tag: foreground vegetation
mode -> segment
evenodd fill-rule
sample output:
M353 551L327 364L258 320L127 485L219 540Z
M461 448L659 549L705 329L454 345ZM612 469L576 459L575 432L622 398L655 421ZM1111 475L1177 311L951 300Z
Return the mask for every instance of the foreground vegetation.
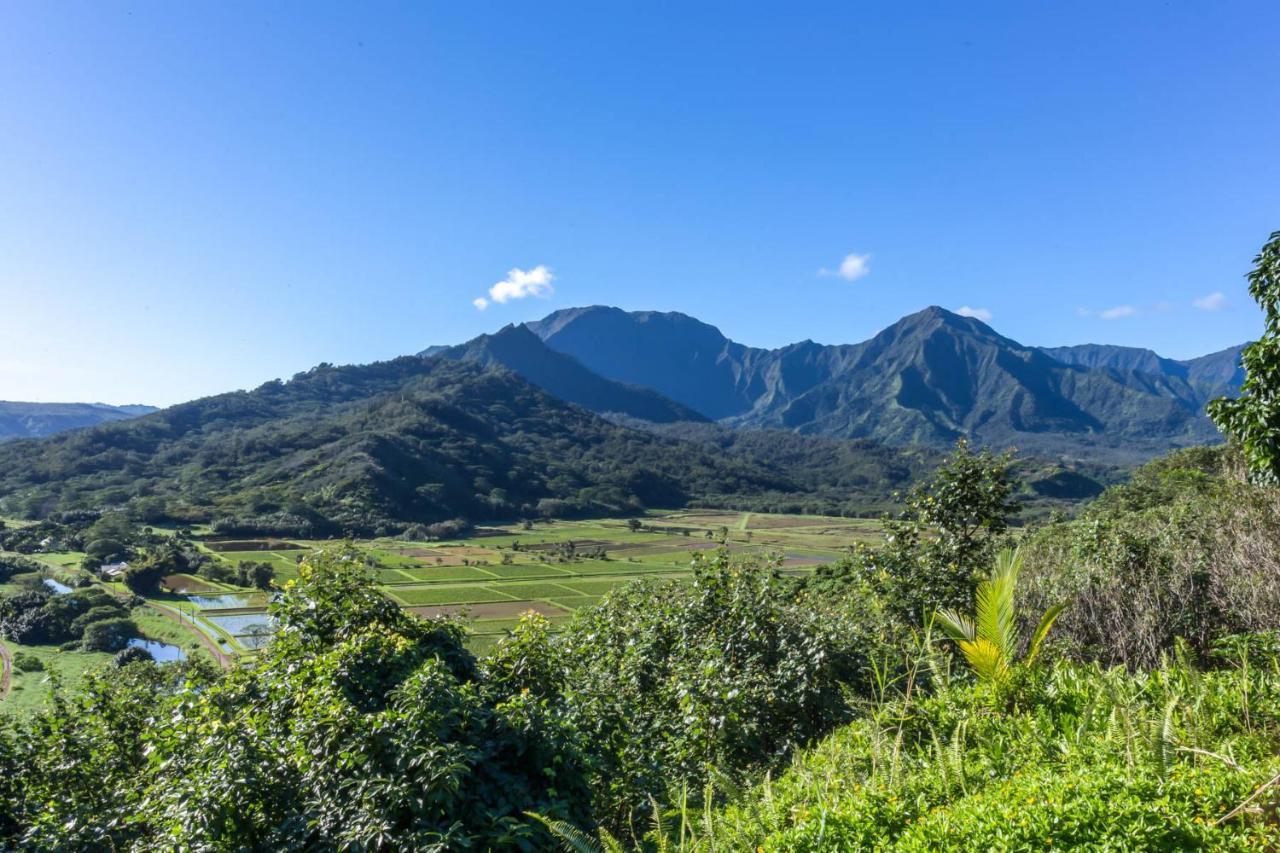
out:
M360 551L326 550L304 559L273 604L277 637L256 659L225 674L200 663L110 665L32 716L8 719L0 730L0 835L10 846L63 849L148 848L173 844L219 848L546 849L573 843L644 849L975 849L1091 845L1123 849L1254 848L1274 842L1271 781L1280 766L1280 638L1263 627L1280 623L1280 602L1255 589L1248 608L1226 606L1237 592L1225 579L1280 556L1273 488L1248 482L1231 451L1186 451L1147 467L1078 517L1027 534L1007 527L1017 489L1008 460L962 447L932 481L911 494L884 544L869 542L816 575L791 575L759 555L704 551L685 582L653 576L618 588L553 631L545 618L529 614L479 658L456 621L416 618L382 594ZM949 567L929 589L950 620L1000 642L1004 664L987 671L956 652L911 581L927 565ZM972 598L976 583L1016 538L1020 571L1004 556L1005 593ZM1187 586L1177 551L1156 544L1182 540L1218 570ZM1045 630L1038 661L1024 653L1047 602L1066 605ZM1126 606L1135 614L1123 632L1113 629ZM1193 530L1232 531L1230 536L1190 538Z

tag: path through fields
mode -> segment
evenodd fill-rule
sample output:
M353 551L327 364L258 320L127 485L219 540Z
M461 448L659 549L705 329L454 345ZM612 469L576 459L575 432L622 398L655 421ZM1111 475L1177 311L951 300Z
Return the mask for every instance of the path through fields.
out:
M202 644L214 657L220 666L228 669L233 666L234 660L219 647L215 641L197 627L181 614L172 610L168 607L149 602L148 608L187 629L189 633L197 637Z

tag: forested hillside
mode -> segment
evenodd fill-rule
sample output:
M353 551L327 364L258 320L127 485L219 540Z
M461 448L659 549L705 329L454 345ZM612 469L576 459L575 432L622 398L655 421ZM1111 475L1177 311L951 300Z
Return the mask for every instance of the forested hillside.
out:
M145 521L212 522L224 532L269 532L303 536L397 531L407 524L459 518L470 521L637 512L645 507L675 507L691 503L851 513L874 510L920 471L919 455L866 444L833 450L835 456L807 458L785 448L785 436L746 438L740 450L706 440L681 440L619 426L553 397L509 371L449 360L410 358L353 368L322 366L285 382L193 401L139 419L36 441L11 442L0 448L0 509L33 518L71 510L123 507Z

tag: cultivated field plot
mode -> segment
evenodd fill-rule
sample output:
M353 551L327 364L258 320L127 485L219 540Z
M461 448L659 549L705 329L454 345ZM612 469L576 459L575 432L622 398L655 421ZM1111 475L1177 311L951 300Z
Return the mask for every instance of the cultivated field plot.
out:
M612 589L645 577L688 578L693 554L718 548L723 540L734 554L776 558L789 573L802 573L838 558L853 544L878 540L880 524L871 520L704 510L651 513L631 523L622 519L541 522L531 525L485 525L469 538L444 542L409 542L391 538L356 542L377 580L391 598L419 617L462 616L471 620L473 632L480 638L498 636L530 609L554 620L564 618L577 608L592 605ZM331 543L309 541L240 540L230 548L209 548L210 553L233 565L241 560L271 561L280 582L296 576L297 560L311 549Z

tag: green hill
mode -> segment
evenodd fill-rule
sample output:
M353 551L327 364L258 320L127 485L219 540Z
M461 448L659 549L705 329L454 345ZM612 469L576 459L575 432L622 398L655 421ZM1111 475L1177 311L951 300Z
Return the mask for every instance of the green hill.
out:
M406 358L363 366L320 366L291 380L189 402L133 420L36 440L14 441L0 447L0 509L9 514L38 517L61 511L124 506L148 521L217 522L223 529L317 535L398 530L407 523L636 512L649 507L803 494L819 478L835 484L857 460L827 473L795 477L790 464L756 448L749 454L732 453L709 441L687 441L629 429L555 398L509 371L439 358ZM906 481L913 469L910 463L879 466L856 488L827 488L843 501L864 494L879 500Z

